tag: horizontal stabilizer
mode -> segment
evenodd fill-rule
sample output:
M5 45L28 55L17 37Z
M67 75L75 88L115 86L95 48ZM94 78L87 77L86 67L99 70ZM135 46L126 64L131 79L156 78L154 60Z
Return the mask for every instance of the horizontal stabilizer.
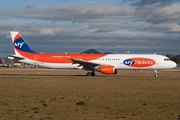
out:
M20 57L15 55L7 55L7 58L11 60L15 60L16 61L26 59L24 57Z

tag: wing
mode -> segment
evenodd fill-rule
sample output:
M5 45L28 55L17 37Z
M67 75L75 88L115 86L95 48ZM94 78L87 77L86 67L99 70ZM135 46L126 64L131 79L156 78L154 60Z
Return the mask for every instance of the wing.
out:
M85 61L77 59L69 58L69 61L70 59L73 63L71 64L79 64L78 68L79 67L83 66L83 69L86 70L95 70L93 69L97 66L103 65L107 65L108 64L103 64L90 61Z
M20 57L15 55L7 55L7 58L15 61L26 59L24 57Z

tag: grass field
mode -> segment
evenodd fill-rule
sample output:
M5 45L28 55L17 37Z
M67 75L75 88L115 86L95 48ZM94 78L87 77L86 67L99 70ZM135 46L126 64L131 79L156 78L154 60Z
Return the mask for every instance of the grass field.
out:
M69 71L63 70L55 70L47 69L49 70L45 69L21 69L23 70L19 69L17 70L16 68L11 70L12 69L6 68L2 69L1 67L0 70L0 75L3 74L10 74L27 75L67 75L71 76L86 75L87 73L87 71L70 70ZM115 75L111 75L101 74L100 72L96 72L96 76L126 76L126 77L128 76L133 77L133 76L135 77L140 76L149 77L153 77L155 73L153 72L155 71L142 71L139 70L135 71L117 71L119 72ZM161 77L180 77L180 72L176 71L158 71L158 75ZM9 70L6 70L7 69Z
M180 78L150 78L146 77L142 78L134 77L121 78L109 77L90 77L92 78L86 77L0 77L0 120L46 120L50 119L57 120L63 119L92 120L108 120L112 119L133 120L173 120L180 119ZM141 72L137 71L131 71L131 76L140 76L144 73L146 76L150 76L154 74L154 72L146 71ZM173 76L177 76L180 74L177 72L167 72L159 72L159 75ZM49 71L41 71L41 74L48 74L53 75L58 73ZM25 74L36 74L40 71L29 71L29 73L22 73ZM122 71L119 75L128 75L129 71ZM70 73L73 74L84 74L84 72L80 73L76 71ZM11 74L4 71L3 74ZM64 75L66 73L59 73ZM69 72L68 70L63 72Z

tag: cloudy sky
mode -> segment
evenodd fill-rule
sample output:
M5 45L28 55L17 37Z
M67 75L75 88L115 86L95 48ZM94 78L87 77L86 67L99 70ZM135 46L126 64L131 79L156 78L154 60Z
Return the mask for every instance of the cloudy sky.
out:
M4 55L14 54L9 31L18 31L28 43L36 52L43 53L79 53L89 49L95 49L101 52L110 52L123 54L129 51L133 54L139 53L137 54L155 53L164 55L168 54L172 54L176 55L180 54L180 0L37 0L1 0L0 9L0 57L7 57Z

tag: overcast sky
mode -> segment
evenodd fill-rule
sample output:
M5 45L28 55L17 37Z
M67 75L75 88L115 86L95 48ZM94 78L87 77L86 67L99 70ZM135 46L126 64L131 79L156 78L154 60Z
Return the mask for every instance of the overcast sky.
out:
M110 52L124 54L128 51L132 54L136 53L140 54L155 53L164 55L168 54L172 54L176 55L180 54L180 0L1 0L0 9L0 57L5 57L10 54L14 54L11 37L9 31L18 31L28 43L35 52L42 53L79 53L89 49L95 49L101 52Z

